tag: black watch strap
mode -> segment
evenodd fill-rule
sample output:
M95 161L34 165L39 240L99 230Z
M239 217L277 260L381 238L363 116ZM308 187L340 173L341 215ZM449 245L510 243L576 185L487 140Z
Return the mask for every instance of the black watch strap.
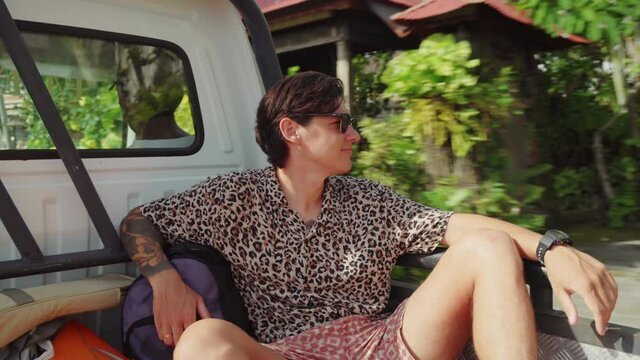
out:
M536 251L536 256L542 265L544 265L544 257L547 251L556 245L562 244L571 245L573 244L569 236L565 233L559 230L548 230L539 242Z

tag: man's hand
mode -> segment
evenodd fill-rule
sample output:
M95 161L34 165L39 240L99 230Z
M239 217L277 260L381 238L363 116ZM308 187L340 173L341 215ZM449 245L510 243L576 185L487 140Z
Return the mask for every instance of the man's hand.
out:
M179 274L174 270L166 270L148 278L153 290L153 310L156 329L160 339L166 346L175 346L185 329L194 322L196 321L196 311L203 318L211 318L210 314L204 302L202 297L183 282Z
M550 282L571 324L576 324L578 315L575 305L571 298L572 293L577 293L583 297L586 304L593 313L597 332L602 336L606 333L608 322L617 300L618 294L618 288L614 279L603 264L589 255L567 246L555 246L546 253L544 260Z
M141 272L149 281L153 290L153 305L154 319L158 335L165 345L174 347L186 327L196 321L196 310L202 319L211 317L202 297L186 285L168 260L162 249L163 237L151 222L142 215L139 208L134 208L123 220L120 228L123 245L132 260L138 264Z

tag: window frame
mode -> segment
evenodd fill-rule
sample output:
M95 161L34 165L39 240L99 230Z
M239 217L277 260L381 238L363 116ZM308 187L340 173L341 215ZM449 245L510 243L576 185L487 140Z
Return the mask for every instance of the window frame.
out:
M178 45L170 41L147 37L115 32L82 28L71 26L20 20L15 20L20 32L30 32L51 35L57 35L117 42L127 44L150 46L166 49L175 53L182 61L186 86L188 93L194 128L194 141L189 147L179 148L139 148L117 149L77 149L81 158L111 158L152 157L187 156L197 153L202 147L204 143L204 125L192 67L186 52ZM55 147L54 149L0 149L0 160L22 160L61 159Z

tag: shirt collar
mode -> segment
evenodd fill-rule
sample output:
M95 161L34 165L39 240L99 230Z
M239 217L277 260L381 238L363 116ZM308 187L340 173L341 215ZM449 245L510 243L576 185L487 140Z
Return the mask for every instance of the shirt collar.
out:
M288 209L288 203L280 186L276 173L276 167L266 167L265 172L267 183L267 193L270 198L275 200L282 208ZM336 201L333 196L334 192L335 181L334 177L330 177L325 180L322 198L322 207L321 214L326 210L334 209L336 205Z

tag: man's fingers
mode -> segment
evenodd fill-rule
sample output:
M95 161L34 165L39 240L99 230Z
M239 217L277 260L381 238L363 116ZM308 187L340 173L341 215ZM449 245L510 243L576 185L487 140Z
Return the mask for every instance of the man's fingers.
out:
M163 336L164 330L160 325L158 320L156 316L154 319L155 323L155 326L158 337L162 342L163 340Z
M605 280L608 285L608 292L610 296L611 302L611 306L612 310L614 308L616 303L617 303L618 293L618 287L617 283L609 271L605 272Z
M196 321L197 312L208 317L208 312L201 297L181 280L180 276L176 272L173 277L163 277L154 283L158 286L153 287L153 310L158 336L163 343L168 346L174 346L178 342L184 331L187 327Z
M576 307L573 301L568 293L563 290L557 292L557 295L560 301L562 307L567 317L570 324L572 325L576 324L577 320L577 312Z
M593 288L588 291L588 293L582 294L586 304L593 314L596 326L596 330L601 336L605 334L607 327L608 321L611 315L612 307L609 307L606 302L601 295L597 292L595 288Z
M160 326L157 320L156 321L156 327L158 334L159 339L160 338L161 342L165 344L167 346L172 346L172 342L173 334L171 327L168 323L165 325ZM157 316L156 319L158 319Z
M167 329L170 329L170 327L165 325L162 318L155 311L155 303L154 306L154 322L158 337L164 343L164 339L163 335L167 333Z
M197 311L200 316L201 319L211 318L211 315L202 297L198 297L197 299L196 306Z
M617 292L607 278L601 281L600 297L603 301L606 309L611 312L615 306L617 299Z
M611 274L607 271L606 266L589 255L574 249L564 247L566 257L561 262L559 255L549 257L546 262L549 278L561 302L570 323L574 325L577 320L577 311L569 295L574 292L580 295L584 300L589 309L593 314L598 334L603 335L606 331L609 319L617 301L618 293L618 287Z
M180 338L184 330L184 327L182 326L177 326L172 329L173 331L172 338L172 342L171 346L175 346Z

